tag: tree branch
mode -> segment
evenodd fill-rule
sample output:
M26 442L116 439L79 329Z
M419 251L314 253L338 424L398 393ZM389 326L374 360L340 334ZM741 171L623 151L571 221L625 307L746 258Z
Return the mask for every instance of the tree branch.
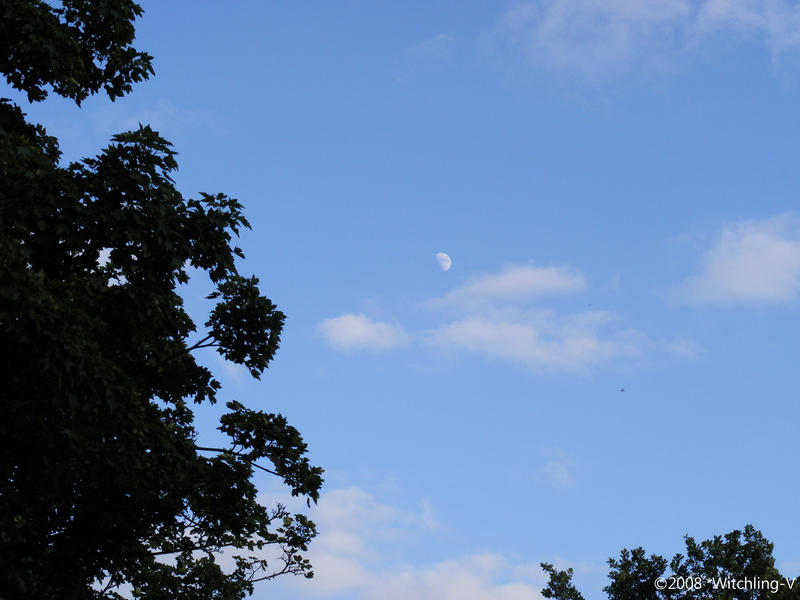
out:
M228 449L196 446L196 450L200 451L226 453L242 458L251 465L263 471L276 476L281 477L278 473L264 467L249 459L246 454L245 454Z
M193 345L187 348L181 350L173 354L165 359L164 362L167 362L180 355L198 349L218 346L218 343L204 343L213 338L212 337L211 333L204 338L200 340Z

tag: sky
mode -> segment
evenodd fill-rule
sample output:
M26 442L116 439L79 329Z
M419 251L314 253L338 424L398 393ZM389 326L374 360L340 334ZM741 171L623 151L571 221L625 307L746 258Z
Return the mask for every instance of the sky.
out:
M536 0L532 2L227 2L145 1L136 46L153 54L156 76L113 104L99 95L79 108L55 97L24 110L60 139L66 161L96 154L113 134L149 122L179 151L178 187L188 198L221 191L241 200L253 229L242 234L242 274L260 277L263 291L288 315L280 351L260 382L212 353L199 356L224 382L220 397L286 416L307 440L311 462L326 469L322 497L310 514L321 532L309 551L317 577L263 583L253 598L529 600L541 599L543 561L575 569L575 581L587 600L604 597L608 558L636 545L668 557L681 550L685 533L701 540L752 524L774 542L777 565L786 576L800 576L797 330L800 289L800 109L800 3L786 0ZM202 324L209 284L200 275L184 290L187 306ZM197 412L202 441L215 441L215 408ZM266 503L287 496L277 481L258 478ZM450 269L442 270L436 253L450 255Z

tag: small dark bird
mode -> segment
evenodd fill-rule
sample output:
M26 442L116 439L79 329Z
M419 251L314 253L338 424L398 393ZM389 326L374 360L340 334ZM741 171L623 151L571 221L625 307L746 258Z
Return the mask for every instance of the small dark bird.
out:
M625 388L623 386L620 390L620 392L625 392Z

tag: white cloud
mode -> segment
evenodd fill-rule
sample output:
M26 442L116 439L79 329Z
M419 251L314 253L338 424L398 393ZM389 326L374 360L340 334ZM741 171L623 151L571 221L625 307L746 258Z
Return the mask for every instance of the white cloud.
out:
M561 317L551 312L519 314L515 319L497 319L487 315L471 316L445 325L428 333L428 341L435 345L473 352L518 363L537 370L583 371L600 362L625 357L634 357L640 353L641 336L632 330L618 331L610 335L601 335L601 328L616 319L608 312L592 311Z
M458 559L444 561L425 567L399 569L393 573L385 575L367 588L362 596L366 600L542 600L540 589L546 584L536 580L514 580L512 572L514 566L507 557L497 554L477 554Z
M406 343L446 353L468 352L522 365L536 371L563 372L586 372L599 365L616 361L636 359L648 351L665 351L685 357L697 356L700 348L687 339L659 343L651 341L642 333L621 325L619 317L612 312L600 310L566 313L530 306L533 301L541 301L543 296L585 291L587 283L582 275L566 267L540 267L511 265L497 272L477 277L443 295L422 303L425 308L446 309L448 318L435 315L439 322L428 328L407 332L398 326L372 321L363 315L348 314L324 321L319 325L329 343L336 349L366 348L388 350Z
M328 492L315 509L313 518L329 526L327 535L354 535L362 537L369 533L373 540L396 541L404 537L411 531L434 530L440 526L433 516L432 507L426 502L421 502L419 511L404 511L377 501L372 494L354 486ZM333 545L340 549L339 543Z
M443 296L428 301L427 306L431 308L448 308L469 309L499 302L514 302L537 296L583 291L586 287L585 278L565 267L540 267L512 265L495 274L488 274L474 279L465 285L455 289Z
M371 320L363 314L345 314L338 317L323 320L318 326L329 344L338 350L362 349L383 350L390 349L405 344L408 340L408 336L401 327L392 324Z
M603 0L537 0L515 6L502 16L499 32L522 52L533 65L553 70L577 73L589 80L599 80L644 63L649 67L659 64L670 64L681 52L690 51L714 34L744 33L759 36L775 55L800 44L800 6L785 0Z
M474 553L424 564L412 564L405 560L397 540L424 542L424 536L431 534L425 507L419 513L400 509L377 501L374 496L356 487L324 493L310 515L321 534L312 542L308 556L314 565L315 577L310 580L286 579L275 582L263 596L273 598L342 598L367 600L541 600L540 590L547 582L538 564L521 562L498 553ZM261 588L257 588L254 597L258 599Z
M800 290L800 220L790 215L781 215L765 221L748 221L724 226L717 242L702 258L696 273L686 279L673 293L673 299L689 303L721 305L783 303L796 299Z
M356 486L329 492L323 495L310 514L320 533L312 544L309 556L314 566L315 576L313 583L299 586L298 590L309 588L313 595L327 595L345 591L364 590L373 585L377 560L376 547L386 543L395 544L431 527L429 510L422 510L419 514L403 510L378 502L372 495Z

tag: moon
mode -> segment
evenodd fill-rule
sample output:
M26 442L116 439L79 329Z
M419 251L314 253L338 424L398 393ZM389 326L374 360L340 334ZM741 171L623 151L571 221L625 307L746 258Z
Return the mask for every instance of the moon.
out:
M436 253L436 259L442 271L447 271L451 268L452 261L449 255L443 252Z

